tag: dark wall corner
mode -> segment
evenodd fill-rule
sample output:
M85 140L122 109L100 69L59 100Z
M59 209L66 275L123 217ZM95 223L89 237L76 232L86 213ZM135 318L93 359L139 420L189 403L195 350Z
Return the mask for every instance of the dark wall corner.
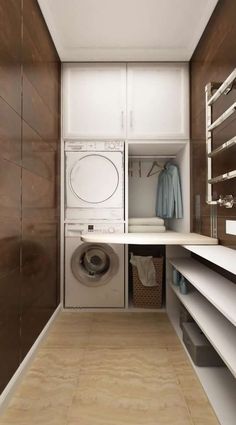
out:
M58 305L59 299L59 221L60 217L59 200L60 116L60 61L36 0L0 0L0 175L0 341L0 392L3 390Z
M211 236L211 208L205 203L206 193L206 157L205 134L205 85L210 82L223 82L236 67L236 28L235 24L236 8L236 2L229 0L219 0L217 5L199 42L191 59L190 66L190 111L191 145L191 225L192 231ZM217 206L217 230L220 243L226 246L236 246L236 237L225 234L226 219L236 220L236 205L231 209ZM236 169L236 146L216 157L213 162L213 176L217 176L226 172ZM236 135L236 113L213 132L213 148L216 148L226 141ZM224 112L236 99L236 90L232 89L228 96L223 96L213 105L213 116L214 120ZM214 184L213 189L214 196L217 200L221 194L236 196L236 181L233 179L226 182Z

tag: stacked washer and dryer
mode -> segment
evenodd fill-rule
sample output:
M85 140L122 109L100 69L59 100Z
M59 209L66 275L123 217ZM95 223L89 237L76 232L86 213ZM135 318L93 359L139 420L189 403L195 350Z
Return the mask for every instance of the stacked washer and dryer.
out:
M100 233L105 232L124 233L124 142L116 141L84 141L66 141L65 146L65 272L65 308L124 308L124 245L83 243L80 238L81 234L91 232Z

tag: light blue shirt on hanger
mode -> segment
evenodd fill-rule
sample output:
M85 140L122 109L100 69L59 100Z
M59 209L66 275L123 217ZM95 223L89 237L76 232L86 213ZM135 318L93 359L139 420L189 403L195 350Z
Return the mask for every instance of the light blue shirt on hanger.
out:
M183 218L183 209L181 187L178 167L175 164L167 163L164 170L159 174L157 192L156 209L156 216L163 218Z

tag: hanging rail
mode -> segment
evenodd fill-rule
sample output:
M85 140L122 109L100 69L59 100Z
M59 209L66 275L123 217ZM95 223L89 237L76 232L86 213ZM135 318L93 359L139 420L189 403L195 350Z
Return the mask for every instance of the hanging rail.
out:
M172 159L176 158L176 155L129 155L129 158L134 159L153 159L151 160L160 159Z

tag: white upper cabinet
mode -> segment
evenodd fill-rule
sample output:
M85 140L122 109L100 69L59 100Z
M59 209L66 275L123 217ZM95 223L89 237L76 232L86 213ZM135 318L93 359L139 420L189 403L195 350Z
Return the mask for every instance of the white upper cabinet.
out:
M128 77L127 128L127 137L130 139L189 139L189 93L188 70L187 64L172 64L156 63L154 64L128 64Z
M126 64L77 64L69 63L63 65L63 99L62 103L63 111L63 135L64 139L82 138L87 139L99 139L103 138L124 139L126 135Z

